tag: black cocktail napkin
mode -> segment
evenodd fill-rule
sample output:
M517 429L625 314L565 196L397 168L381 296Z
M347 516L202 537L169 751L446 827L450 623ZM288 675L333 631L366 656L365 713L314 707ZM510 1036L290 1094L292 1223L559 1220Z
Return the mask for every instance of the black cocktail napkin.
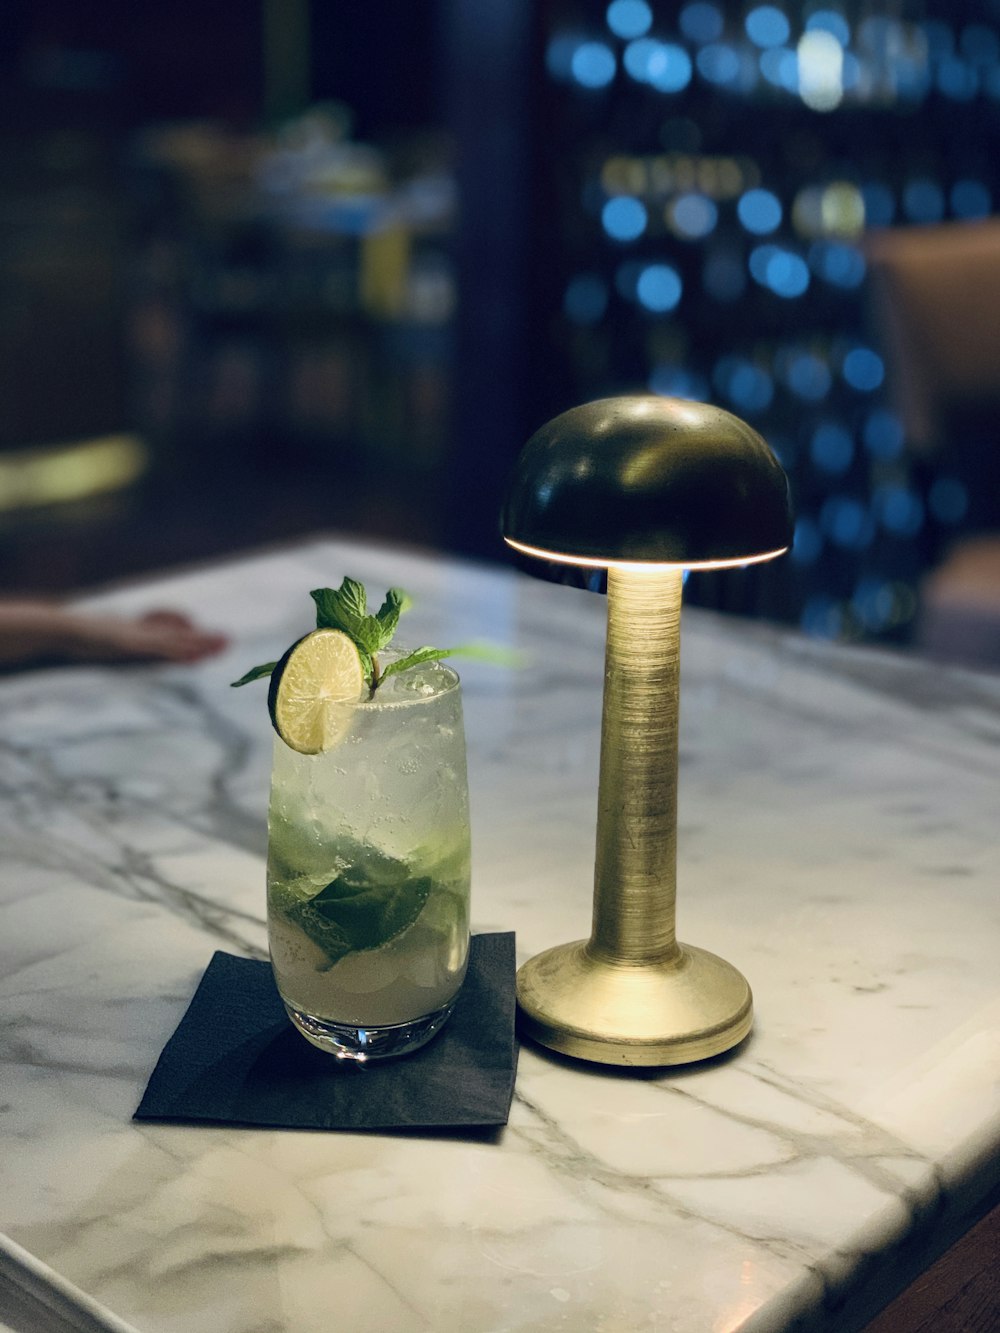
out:
M468 973L449 1021L423 1049L395 1059L355 1064L314 1048L292 1027L276 989L269 964L216 951L181 1022L163 1050L134 1118L139 1119L223 1123L277 1128L355 1130L457 1130L501 1126L507 1122L516 1072L514 934L507 932L472 936Z

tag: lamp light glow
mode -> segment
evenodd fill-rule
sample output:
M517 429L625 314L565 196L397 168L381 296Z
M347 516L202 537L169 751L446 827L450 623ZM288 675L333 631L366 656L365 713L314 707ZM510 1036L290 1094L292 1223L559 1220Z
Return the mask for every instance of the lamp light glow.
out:
M540 1043L575 1058L632 1067L676 1064L714 1056L743 1040L752 1025L752 996L746 979L714 953L677 942L675 931L680 618L684 568L720 569L764 562L787 551L793 535L786 477L769 447L745 422L713 406L651 395L598 400L561 414L530 438L517 463L501 518L503 539L515 550L547 561L608 569L608 617L592 924L590 939L555 946L527 961L518 972L517 991L522 1030Z
M523 554L548 561L580 567L631 570L713 570L744 567L767 562L787 552L788 545L760 554L723 560L688 561L676 562L631 561L570 555L528 545L508 537L503 537L507 545Z

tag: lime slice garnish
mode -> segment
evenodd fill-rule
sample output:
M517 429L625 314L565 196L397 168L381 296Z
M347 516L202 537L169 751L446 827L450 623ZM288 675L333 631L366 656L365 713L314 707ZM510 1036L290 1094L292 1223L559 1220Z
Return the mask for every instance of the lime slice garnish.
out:
M361 698L365 685L361 660L356 646L344 632L331 629L319 629L306 635L291 647L272 672L268 701L272 723L279 736L291 749L304 754L316 754L332 748L346 735L352 720L352 705Z

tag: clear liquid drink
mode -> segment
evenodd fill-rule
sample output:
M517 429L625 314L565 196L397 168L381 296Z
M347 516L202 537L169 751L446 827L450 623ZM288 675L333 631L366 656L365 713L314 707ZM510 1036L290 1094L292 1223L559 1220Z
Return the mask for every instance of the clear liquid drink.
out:
M424 1044L448 1018L465 975L469 941L470 842L465 742L460 685L454 670L434 662L386 678L371 700L345 705L343 736L332 748L316 755L299 754L276 737L270 798L267 882L269 942L275 981L293 1024L315 1045L345 1058L366 1059L402 1054Z

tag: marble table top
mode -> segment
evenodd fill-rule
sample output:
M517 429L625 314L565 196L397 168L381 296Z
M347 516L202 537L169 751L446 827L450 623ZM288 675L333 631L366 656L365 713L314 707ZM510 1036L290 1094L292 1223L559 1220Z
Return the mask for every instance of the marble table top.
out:
M520 672L463 663L473 825L473 929L517 931L518 958L589 933L605 614L603 598L506 570L320 539L108 593L100 602L124 610L169 604L232 634L232 649L199 667L74 668L26 673L0 681L0 1136L0 1326L25 1327L4 1305L4 1292L42 1292L39 1311L78 1300L77 1327L213 1333L635 1330L681 1333L856 1328L875 1285L896 1279L1000 1180L1000 970L996 965L1000 903L1000 681L688 610L683 620L678 933L719 953L745 971L755 991L756 1028L736 1053L696 1067L630 1072L579 1064L524 1046L509 1125L494 1141L207 1128L131 1121L146 1081L215 948L264 958L265 813L272 738L262 694L227 684L252 663L273 658L310 624L308 589L353 575L379 592L398 583L415 595L404 637L413 644L487 637L525 649L531 664Z

